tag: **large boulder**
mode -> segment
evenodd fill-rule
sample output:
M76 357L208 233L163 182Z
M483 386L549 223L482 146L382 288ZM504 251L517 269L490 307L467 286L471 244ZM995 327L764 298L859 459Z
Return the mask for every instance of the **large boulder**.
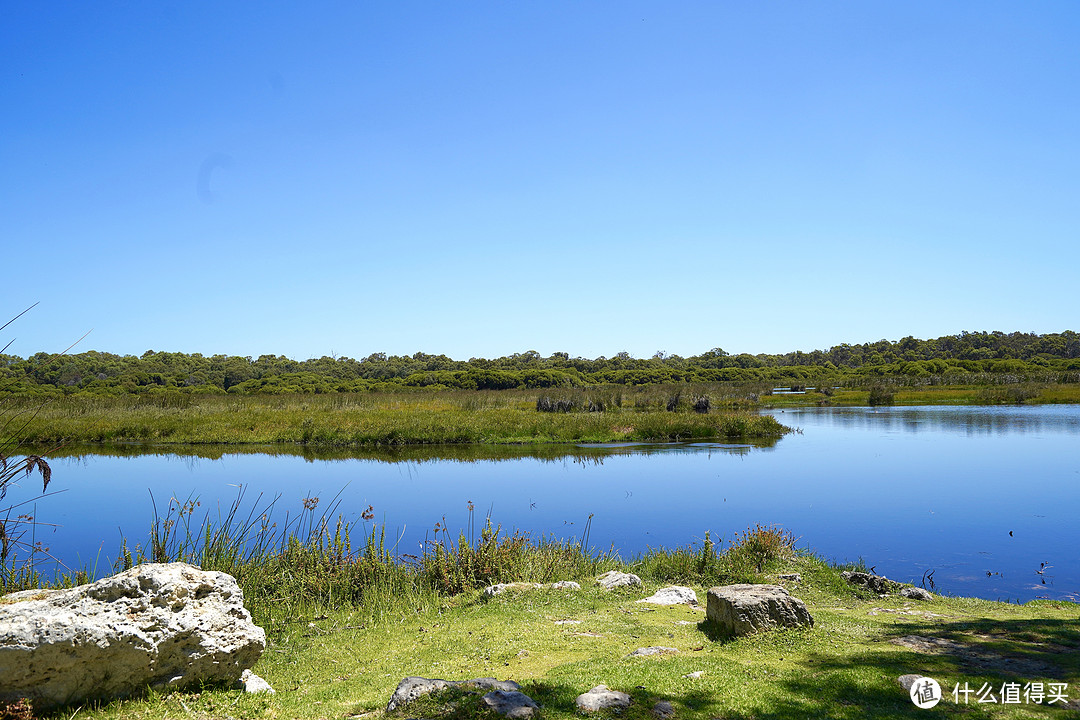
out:
M265 632L253 623L243 604L243 595L234 578L225 573L204 571L183 563L141 565L97 582L62 590L25 591L0 597L0 700L25 697L38 709L95 699L107 699L132 695L151 687L177 687L206 684L240 684L243 673L256 663L265 647Z
M726 634L739 636L777 627L792 627L813 626L813 618L802 601L789 595L784 588L774 585L752 584L737 584L712 588L708 590L706 615L708 620L716 624Z

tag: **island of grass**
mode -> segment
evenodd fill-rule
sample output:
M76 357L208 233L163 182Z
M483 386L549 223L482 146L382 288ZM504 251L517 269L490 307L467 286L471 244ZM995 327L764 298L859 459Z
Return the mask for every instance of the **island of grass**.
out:
M283 444L348 447L421 445L655 442L687 440L774 441L790 430L770 416L757 413L735 402L695 408L689 402L660 389L628 393L607 389L562 393L572 404L562 411L546 412L538 407L553 394L518 390L367 393L358 394L217 396L180 393L106 397L79 394L43 401L26 397L8 398L9 411L27 419L21 433L25 441L40 444L78 443Z

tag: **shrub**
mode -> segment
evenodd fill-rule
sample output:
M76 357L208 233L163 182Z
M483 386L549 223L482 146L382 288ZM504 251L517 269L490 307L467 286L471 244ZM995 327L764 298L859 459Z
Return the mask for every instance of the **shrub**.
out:
M537 399L536 408L538 412L560 413L571 412L575 410L577 406L576 402L572 399L553 399L547 396L543 396Z
M676 392L669 396L666 405L666 410L669 412L674 412L678 409L681 399L681 392Z
M794 554L794 535L777 526L764 526L759 524L752 528L748 528L744 534L737 534L726 554L733 565L738 566L741 561L746 562L759 573L763 572L766 566L775 561L790 559Z
M894 398L894 393L890 390L880 385L876 385L870 388L869 399L869 406L880 406L893 404Z

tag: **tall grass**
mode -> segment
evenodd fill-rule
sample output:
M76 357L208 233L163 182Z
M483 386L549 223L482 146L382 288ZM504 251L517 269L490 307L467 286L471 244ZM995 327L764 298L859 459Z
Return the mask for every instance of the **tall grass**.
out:
M660 582L673 582L708 586L713 585L760 582L761 575L796 556L795 539L791 533L777 526L764 526L759 524L743 533L735 533L725 546L723 538L714 541L710 532L706 532L700 548L690 546L672 549L651 549L629 564L639 576Z
M33 586L41 581L37 568L39 560L52 559L47 549L36 537L36 532L41 523L34 518L34 503L45 496L51 480L52 472L47 460L40 454L28 451L28 444L25 440L26 428L35 421L46 405L44 401L18 402L12 398L0 396L0 591ZM30 481L35 474L42 484L40 494L35 491L21 495L12 494L13 490Z
M746 439L780 437L786 430L772 418L732 409L720 392L695 391L694 397L710 396L711 408L706 414L682 406L678 412L665 412L664 390L653 388L574 391L568 397L551 397L556 407L561 399L572 404L574 412L539 412L536 391L471 391L383 393L355 396L322 395L280 396L185 396L184 402L172 404L156 397L93 398L79 395L54 400L26 425L26 437L37 442L108 442L260 444L285 443L327 446L389 446L415 444L448 444L661 441L691 438Z
M272 631L333 608L352 607L363 621L375 623L423 608L436 607L450 597L498 583L570 580L587 581L604 571L624 567L652 580L707 585L729 582L752 582L775 563L794 554L792 535L774 527L757 527L733 538L725 548L722 541L714 544L708 532L701 548L654 549L626 564L613 552L593 551L589 546L590 519L579 537L534 539L523 531L504 532L488 518L477 534L470 509L469 530L453 540L441 522L414 555L387 544L385 526L374 521L373 507L365 509L356 523L344 520L337 497L324 505L319 498L305 498L302 512L277 515L277 500L260 497L248 504L242 487L232 504L216 513L204 508L197 498L170 498L161 510L154 510L148 539L130 548L125 538L113 570L120 571L145 562L185 562L234 575L244 592L246 605L257 622ZM37 583L65 586L91 580L85 572Z
M613 566L613 556L587 552L587 533L578 540L534 539L519 530L506 534L488 520L476 538L463 534L454 543L441 523L435 527L434 538L422 543L419 554L407 554L388 544L384 526L374 521L373 507L362 512L359 523L344 520L336 497L324 508L319 498L305 498L301 513L287 513L280 522L273 517L277 499L265 500L261 496L247 508L242 488L230 506L216 515L204 510L197 498L170 499L160 513L155 509L148 540L132 548L123 540L115 570L122 570L144 562L185 562L234 575L245 592L246 603L256 620L272 628L321 609L349 605L369 614L373 620L404 608L432 606L438 599L501 582L545 582L567 578L579 578Z

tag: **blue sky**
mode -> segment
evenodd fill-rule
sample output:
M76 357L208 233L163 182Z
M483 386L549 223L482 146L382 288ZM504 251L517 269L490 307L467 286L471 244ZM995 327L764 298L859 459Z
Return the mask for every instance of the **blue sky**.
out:
M41 303L4 332L15 355L60 351L91 329L76 349L138 354L148 350L306 357L429 352L464 359L533 351L584 356L696 354L718 346L732 353L824 349L837 344L986 330L1050 332L1079 329L1077 276L1080 259L1080 5L1070 2L669 2L543 2L258 3L189 2L5 3L0 10L0 231L3 245L6 317Z

